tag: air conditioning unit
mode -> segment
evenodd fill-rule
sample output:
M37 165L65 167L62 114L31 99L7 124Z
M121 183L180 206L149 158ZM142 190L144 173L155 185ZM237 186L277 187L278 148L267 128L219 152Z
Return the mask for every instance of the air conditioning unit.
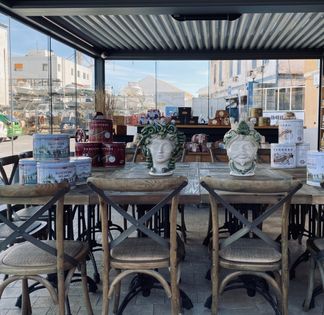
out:
M224 81L220 81L219 84L219 86L224 86Z
M250 77L254 75L254 70L248 70L247 72L247 76Z
M240 79L239 78L238 76L233 76L232 80L234 81L232 82L236 82Z

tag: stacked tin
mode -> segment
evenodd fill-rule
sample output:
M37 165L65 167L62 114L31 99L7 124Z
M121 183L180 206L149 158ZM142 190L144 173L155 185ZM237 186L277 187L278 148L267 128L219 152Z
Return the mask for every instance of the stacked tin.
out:
M76 142L75 147L75 152L77 157L87 157L91 158L93 167L101 167L99 166L110 167L123 166L125 163L125 143L119 142L113 142L113 134L112 121L108 119L105 119L101 116L97 114L94 119L90 122L89 127L89 142Z
M69 135L61 134L34 134L33 139L33 158L29 159L20 159L19 164L19 182L23 184L50 183L58 183L64 181L68 181L72 187L73 185L84 183L91 174L91 158L70 158L70 139Z
M306 143L303 143L304 138L303 125L303 119L286 119L282 120L279 120L278 134L279 143L271 143L271 167L276 168L285 168L306 167L306 153L310 148L310 144Z

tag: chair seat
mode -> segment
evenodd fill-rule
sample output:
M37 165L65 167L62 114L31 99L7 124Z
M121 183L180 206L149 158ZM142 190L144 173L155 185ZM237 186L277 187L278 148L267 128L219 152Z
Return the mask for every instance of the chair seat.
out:
M312 251L316 253L324 250L324 240L323 238L320 238L316 239L308 239L307 242L307 248L311 251Z
M56 271L57 265L57 257L46 252L34 245L28 242L24 242L22 243L17 243L10 247L0 254L0 273L9 274L25 275L57 272ZM64 241L64 249L67 254L77 260L83 259L88 253L88 247L85 243L77 241ZM41 241L52 247L55 247L55 241ZM71 268L71 264L65 261L64 269L68 269Z
M26 220L30 218L32 216L40 209L41 209L41 206L29 206L17 211L16 212L17 216L22 220ZM47 220L48 218L48 211L45 212L45 213L41 215L38 219L43 220Z
M27 233L33 235L43 230L47 225L47 223L43 221L36 221L32 223L26 230ZM13 231L11 228L3 223L0 223L0 240L3 239L7 238ZM27 221L14 221L13 224L20 226L26 222Z
M119 245L118 245L111 250L111 257L116 260L128 262L144 262L149 261L151 262L156 261L169 260L169 249L164 247L160 245L156 242L151 239L143 237L144 238L129 238L127 239Z
M264 242L264 241L259 239L255 239L241 238L235 242L225 248L220 250L219 254L222 259L234 262L245 263L251 263L262 264L275 263L281 261L281 254L272 247Z

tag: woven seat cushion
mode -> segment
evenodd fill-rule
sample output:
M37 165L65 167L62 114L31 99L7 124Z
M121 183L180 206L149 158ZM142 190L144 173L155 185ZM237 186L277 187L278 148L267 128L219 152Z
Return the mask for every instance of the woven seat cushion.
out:
M308 239L307 241L307 245L308 249L312 250L316 252L323 251L324 249L324 240L323 238L319 238L317 239Z
M24 208L20 210L16 211L16 213L20 219L25 220L26 220L36 213L38 210L42 208L42 206L31 206ZM48 211L45 211L42 215L37 218L39 219L43 219L43 220L48 218Z
M141 261L157 261L164 260L169 258L169 249L164 247L160 245L156 242L149 238L128 238L120 244L115 247L111 250L111 257L117 260L130 261L128 262Z
M38 231L46 226L46 222L45 224L44 221L35 221L26 229L26 233L32 234ZM3 223L0 223L0 239L3 239L9 236L13 231L10 227ZM20 226L26 222L27 221L14 221L13 224L17 225L15 226Z
M280 253L272 247L264 242L265 241L258 239L254 239L242 238L228 246L223 249L221 249L219 253L220 257L226 260L235 262L258 263L274 263L280 261L281 257Z
M44 251L31 243L27 242L22 242L24 243L19 243L12 246L0 254L0 269L7 267L23 267L27 269L30 267L34 268L36 266L42 267L50 265L56 265L56 257ZM81 242L75 241L64 241L64 249L67 254L75 258L84 248L85 244ZM50 246L55 247L55 241L42 241Z

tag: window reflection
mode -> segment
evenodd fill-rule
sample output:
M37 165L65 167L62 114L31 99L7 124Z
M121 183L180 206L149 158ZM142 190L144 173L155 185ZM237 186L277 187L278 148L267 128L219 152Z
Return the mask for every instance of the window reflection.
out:
M170 61L106 61L106 112L119 124L137 125L150 109L158 109L164 115L171 115L177 113L178 107L192 107L191 111L200 123L212 123L218 110L238 111L244 108L247 113L250 106L262 107L264 115L271 117L281 117L285 111L294 111L299 114L298 118L304 118L304 104L318 104L318 72L319 63L313 60L255 60ZM0 113L5 114L17 121L22 133L29 136L36 132L47 133L51 132L75 134L76 127L87 128L87 123L94 113L94 59L87 56L0 13ZM14 143L15 135L10 136L5 128L0 127L0 140L12 143L11 153L19 153L20 149ZM316 111L310 110L306 115L315 117L307 118L313 128L316 123Z

